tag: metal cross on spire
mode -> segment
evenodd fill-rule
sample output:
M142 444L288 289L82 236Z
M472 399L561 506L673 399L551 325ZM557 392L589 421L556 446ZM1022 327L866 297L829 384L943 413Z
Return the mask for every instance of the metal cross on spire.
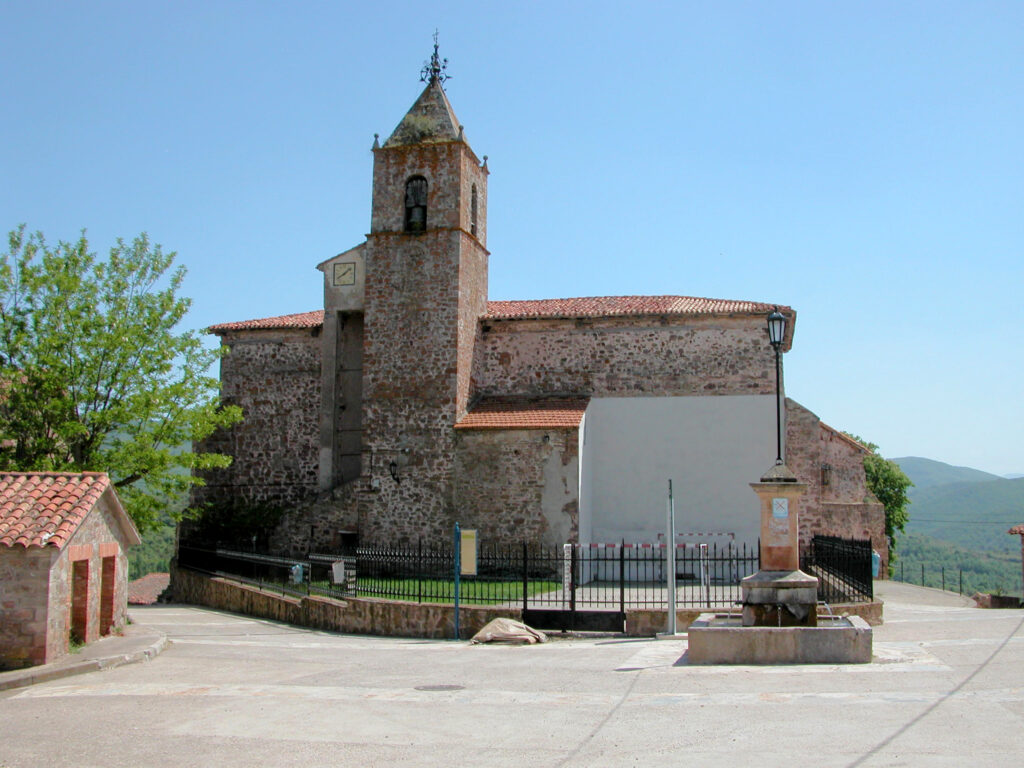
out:
M434 44L434 48L433 53L429 61L425 63L421 70L421 81L431 84L436 82L443 86L443 83L450 77L446 72L448 62L447 58L440 59L438 51L438 33L436 29L433 36Z

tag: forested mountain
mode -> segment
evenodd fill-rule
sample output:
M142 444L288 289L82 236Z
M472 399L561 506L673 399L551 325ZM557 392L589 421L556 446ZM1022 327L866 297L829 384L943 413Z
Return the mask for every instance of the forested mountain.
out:
M980 482L1004 479L997 475L966 467L953 466L942 462L920 457L904 457L891 460L897 463L914 484L910 491L911 497L922 489L940 485L963 482Z
M129 563L129 579L134 580L152 572L169 572L169 564L174 552L174 542L175 524L168 520L164 520L161 526L146 533L142 538L142 544L130 548L127 552Z
M1013 525L1024 523L1024 478L1008 479L977 470L916 457L894 459L915 484L910 493L909 521L906 528L907 534L921 534L950 543L967 550L1013 553L1020 553L1020 543L1017 537L1007 535L1007 530ZM904 552L902 545L897 546L898 552Z
M1021 595L1021 559L1018 537L1005 536L1016 543L1016 553L1002 553L972 550L926 536L910 533L899 540L899 558L894 566L893 579L954 591L961 591L968 596L976 592Z

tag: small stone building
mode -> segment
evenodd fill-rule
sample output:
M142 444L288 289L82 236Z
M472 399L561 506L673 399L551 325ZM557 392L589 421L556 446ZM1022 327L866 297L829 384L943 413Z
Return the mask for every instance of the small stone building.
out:
M120 503L108 475L101 473L0 473L0 668L16 668L52 662L68 652L70 640L87 643L123 628L126 618L128 562L125 549L140 542L139 534Z
M509 301L488 300L487 200L488 165L473 153L434 67L424 90L385 142L375 140L370 231L363 242L319 264L324 288L323 309L212 326L229 353L220 362L224 401L243 407L245 422L210 438L202 448L233 456L231 468L209 472L195 502L284 509L285 515L271 543L277 551L333 548L346 543L384 544L447 541L455 522L478 530L481 543L654 542L663 530L668 480L673 479L680 534L756 545L760 521L750 485L776 460L776 362L765 328L774 303L679 296L615 296ZM813 532L872 538L874 548L885 553L883 509L866 491L861 446L825 425L801 405L785 400L785 461L810 488L801 524L804 542ZM796 312L779 305L788 320L783 352L792 346Z

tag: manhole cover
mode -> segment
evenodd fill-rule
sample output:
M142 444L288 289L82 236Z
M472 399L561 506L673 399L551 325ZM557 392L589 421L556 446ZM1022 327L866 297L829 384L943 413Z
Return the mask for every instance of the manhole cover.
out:
M415 689L419 691L434 692L452 691L463 690L465 687L461 685L453 684L438 684L436 685L426 685L416 686Z

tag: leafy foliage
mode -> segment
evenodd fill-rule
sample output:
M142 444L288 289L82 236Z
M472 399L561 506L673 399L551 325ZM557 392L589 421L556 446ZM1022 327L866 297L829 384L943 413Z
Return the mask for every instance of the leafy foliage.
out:
M169 571L170 561L174 554L174 545L175 523L164 520L147 534L140 545L133 547L128 551L129 569L129 579L133 580L154 572L161 573Z
M61 242L50 248L41 233L26 235L24 224L8 234L9 250L0 257L0 469L28 471L107 471L125 507L141 531L156 528L168 500L182 499L190 485L200 481L187 470L228 466L231 457L180 451L180 447L203 439L218 428L230 426L242 418L239 408L220 406L216 380L206 374L220 351L204 349L195 331L177 332L191 301L177 295L186 272L182 266L172 270L175 253L165 253L142 233L129 244L119 239L104 261L91 252L84 231L75 243Z

